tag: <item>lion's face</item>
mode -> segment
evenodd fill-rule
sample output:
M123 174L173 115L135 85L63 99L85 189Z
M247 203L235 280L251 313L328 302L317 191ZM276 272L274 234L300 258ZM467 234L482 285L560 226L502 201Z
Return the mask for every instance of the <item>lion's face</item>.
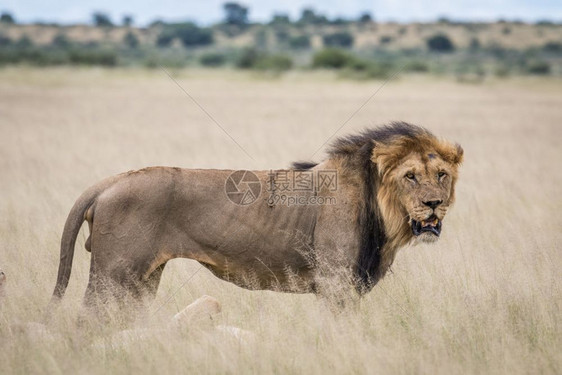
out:
M418 144L404 143L398 140L389 145L379 145L374 157L379 167L382 177L382 200L383 215L386 221L390 221L389 228L398 232L406 232L417 240L425 242L433 242L437 240L441 233L444 218L448 209L454 200L454 191L459 165L462 160L462 147L434 139L422 140Z
M453 191L452 177L456 172L451 164L446 162L436 153L430 153L424 155L416 154L409 155L392 173L392 177L399 190L397 195L401 205L406 213L414 236L425 242L432 242L438 239L442 228L442 221L445 216L450 205Z

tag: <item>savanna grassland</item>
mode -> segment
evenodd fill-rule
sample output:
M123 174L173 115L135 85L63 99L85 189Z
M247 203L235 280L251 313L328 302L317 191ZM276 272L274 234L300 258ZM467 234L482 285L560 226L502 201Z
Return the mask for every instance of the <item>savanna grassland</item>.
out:
M13 373L416 373L439 374L464 373L562 373L561 196L562 85L558 78L520 77L467 85L445 78L404 75L386 84L337 134L342 135L394 120L404 120L427 127L436 134L460 142L466 153L457 190L457 203L445 219L441 241L436 244L401 249L389 275L363 299L358 309L335 316L314 296L247 291L217 279L192 260L172 260L167 267L155 302L137 327L160 329L175 313L203 294L214 296L224 305L216 323L232 325L255 332L255 340L242 341L196 327L150 335L126 345L113 345L109 337L119 329L118 325L96 330L75 326L89 270L89 254L84 249L86 225L79 236L69 290L48 327L50 334L33 332L28 322L41 322L56 280L60 238L66 215L82 190L106 176L151 165L164 165L194 168L265 169L287 167L292 160L308 159L383 83L379 81L360 82L338 79L328 73L292 72L276 79L245 72L184 70L169 73L252 157L248 157L163 71L10 67L0 70L0 266L7 275L6 297L0 304L0 374ZM313 159L323 158L321 150Z

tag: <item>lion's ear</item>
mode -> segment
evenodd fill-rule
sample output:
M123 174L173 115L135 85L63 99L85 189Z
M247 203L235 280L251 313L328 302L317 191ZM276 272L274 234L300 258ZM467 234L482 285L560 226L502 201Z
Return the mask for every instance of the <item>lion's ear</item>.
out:
M456 143L458 144L455 144L456 148L456 155L455 162L456 164L460 164L463 162L464 156L464 151L460 144Z
M462 163L463 159L464 151L462 147L458 144L453 144L446 142L442 148L443 154L444 159L453 164L458 165Z
M392 144L385 144L377 141L373 141L374 146L372 152L371 161L376 164L380 176L384 175L387 170L392 166L395 161L398 154L397 146Z

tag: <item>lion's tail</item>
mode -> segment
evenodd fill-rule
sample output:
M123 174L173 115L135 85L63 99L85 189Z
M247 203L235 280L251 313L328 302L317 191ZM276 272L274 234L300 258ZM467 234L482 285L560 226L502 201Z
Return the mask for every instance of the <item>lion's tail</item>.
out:
M61 240L60 257L57 280L51 301L51 305L57 302L63 297L69 282L74 254L76 238L90 208L93 209L97 198L106 188L114 182L114 178L111 178L91 187L82 194L75 203L68 216L65 224Z

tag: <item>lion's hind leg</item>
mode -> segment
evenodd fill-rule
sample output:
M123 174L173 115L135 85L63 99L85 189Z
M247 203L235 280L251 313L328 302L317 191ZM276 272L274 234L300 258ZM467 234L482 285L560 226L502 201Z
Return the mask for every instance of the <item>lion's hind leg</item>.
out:
M104 251L112 244L106 243L101 244L94 239L89 281L84 298L84 307L90 312L106 320L102 315L128 316L132 319L145 310L147 306L155 297L167 259L160 256L154 256L151 249L144 249L140 246L135 247L134 244L126 249L117 251Z

